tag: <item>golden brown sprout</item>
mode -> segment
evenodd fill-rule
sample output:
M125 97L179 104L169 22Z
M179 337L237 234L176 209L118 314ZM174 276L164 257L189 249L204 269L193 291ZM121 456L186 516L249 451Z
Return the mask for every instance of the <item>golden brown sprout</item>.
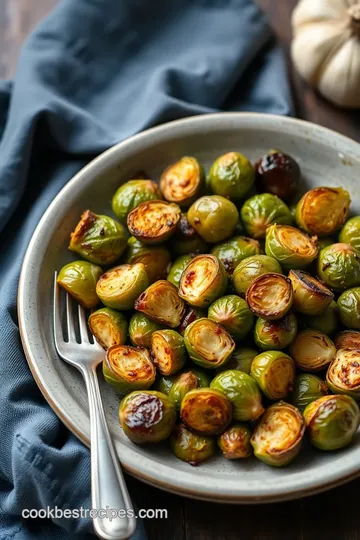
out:
M360 400L360 351L353 349L338 349L335 359L331 363L328 369L326 379L328 385L333 392L337 394L347 394L356 400Z
M360 351L360 331L352 330L344 330L336 335L334 339L334 343L337 349L355 349Z
M297 311L306 315L320 315L325 312L325 311L331 303L335 295L324 285L320 281L303 271L299 270L291 270L289 273L289 278L292 283L294 300L293 303L294 307Z
M252 453L252 448L250 443L251 435L251 429L245 424L239 424L241 423L228 427L218 438L218 443L223 455L227 459L241 459L249 457Z
M151 339L151 350L154 362L159 372L163 375L171 375L179 371L184 365L187 358L187 355L183 337L177 332L171 329L166 329L153 332Z
M107 383L112 385L121 394L127 394L134 390L148 389L155 381L156 371L151 359L148 349L136 348L125 345L114 345L108 349L103 366L103 371L104 377Z
M134 306L135 309L143 313L156 322L174 328L179 326L185 311L185 305L183 301L178 295L177 289L173 284L166 280L160 280L149 286L136 300Z
M96 285L96 291L97 295L106 307L121 310L129 310L133 309L134 303L137 297L145 290L148 285L148 277L144 266L141 262L133 265L126 264L115 267L102 274Z
M223 432L230 422L232 417L232 407L231 403L223 393L213 389L207 388L199 388L190 391L185 395L181 403L180 414L182 420L186 426L199 433L206 435L215 435Z
M161 200L153 200L142 203L131 211L127 217L127 223L130 233L141 242L149 244L155 244L163 242L168 239L173 234L180 219L181 213L180 208L175 204L171 204Z
M330 338L325 334L319 331L311 329L307 329L298 334L290 349L290 353L296 364L302 370L310 372L315 372L324 368L335 358L336 352L336 347Z
M199 196L205 181L205 174L203 168L195 158L191 157L185 156L165 169L160 178L160 187L165 199L170 202L179 204L181 206L189 206Z
M293 292L290 279L281 274L273 273L268 273L260 276L253 281L246 291L246 300L250 308L257 316L267 320L276 320L281 318L288 312L292 305L293 299Z

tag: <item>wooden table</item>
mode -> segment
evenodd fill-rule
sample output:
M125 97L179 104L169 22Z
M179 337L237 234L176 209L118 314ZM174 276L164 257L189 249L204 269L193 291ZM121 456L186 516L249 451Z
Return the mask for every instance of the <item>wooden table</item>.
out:
M213 504L186 499L163 492L132 479L128 478L130 490L139 508L168 508L168 520L146 520L145 524L150 540L233 540L360 540L359 507L360 480L354 481L346 485L323 494L296 501L269 505L240 506ZM2 0L0 7L0 78L9 78L13 75L20 47L25 37L42 17L56 4L58 0ZM329 104L307 87L291 69L289 61L289 74L293 90L297 116L333 129L360 141L360 111L343 112ZM289 45L291 37L290 14L297 0L257 0L265 11L285 50L288 58Z

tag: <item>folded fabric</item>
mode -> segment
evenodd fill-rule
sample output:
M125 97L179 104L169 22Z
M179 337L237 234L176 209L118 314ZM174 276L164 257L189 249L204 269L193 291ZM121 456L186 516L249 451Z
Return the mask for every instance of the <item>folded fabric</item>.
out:
M159 0L155 3L144 0L64 0L28 39L22 51L14 82L3 82L0 88L0 345L1 351L0 374L1 383L0 402L0 539L49 539L86 538L93 533L90 519L21 519L22 509L90 507L89 450L67 430L44 400L29 370L21 347L16 312L17 285L23 256L33 231L49 203L69 179L87 162L100 152L123 139L150 126L177 118L222 110L251 111L291 114L291 103L283 57L259 8L250 0ZM144 538L145 534L140 521L135 538Z

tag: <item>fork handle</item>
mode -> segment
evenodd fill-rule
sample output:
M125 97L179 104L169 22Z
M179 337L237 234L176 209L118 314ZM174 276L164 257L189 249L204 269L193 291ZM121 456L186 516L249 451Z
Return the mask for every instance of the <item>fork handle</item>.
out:
M92 508L98 511L101 509L103 513L112 509L122 511L125 516L111 516L97 515L93 520L94 530L99 537L108 540L121 540L129 538L134 532L136 527L136 521L134 512L126 485L108 428L105 417L95 365L92 369L82 370L88 393L90 416L91 444L91 490Z

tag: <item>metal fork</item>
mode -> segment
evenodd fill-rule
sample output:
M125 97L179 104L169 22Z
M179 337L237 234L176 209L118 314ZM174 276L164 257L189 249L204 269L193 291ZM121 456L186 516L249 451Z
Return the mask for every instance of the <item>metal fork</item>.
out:
M108 540L124 540L134 533L136 525L133 509L127 488L107 425L100 393L96 369L104 358L104 351L94 338L89 338L85 310L78 304L78 310L79 344L76 335L75 320L70 296L66 293L66 325L67 341L64 336L61 320L60 303L60 288L57 282L57 274L55 271L54 288L54 335L56 349L61 358L79 370L84 378L88 394L90 414L91 448L91 490L92 508L97 510L108 509L125 510L125 516L111 518L97 515L93 520L94 530L99 537Z

